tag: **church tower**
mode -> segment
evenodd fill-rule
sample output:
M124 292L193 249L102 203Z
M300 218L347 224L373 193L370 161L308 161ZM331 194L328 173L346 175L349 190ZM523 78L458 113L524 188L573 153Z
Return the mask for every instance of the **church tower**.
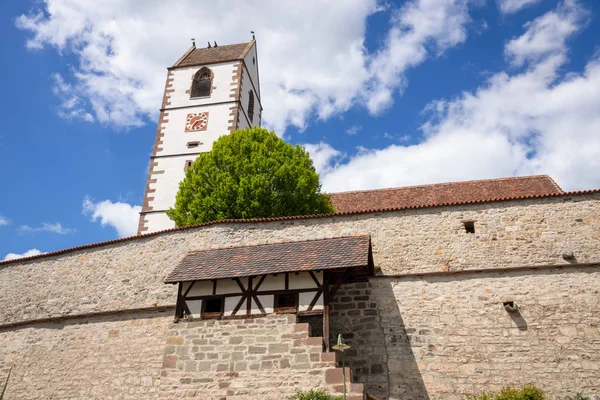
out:
M138 229L138 234L154 232L175 227L175 223L166 215L166 211L174 205L180 182L184 179L186 170L200 154L211 150L213 142L221 136L234 130L261 125L261 102L256 41L222 46L215 45L197 49L195 43L173 66L169 68L149 171Z

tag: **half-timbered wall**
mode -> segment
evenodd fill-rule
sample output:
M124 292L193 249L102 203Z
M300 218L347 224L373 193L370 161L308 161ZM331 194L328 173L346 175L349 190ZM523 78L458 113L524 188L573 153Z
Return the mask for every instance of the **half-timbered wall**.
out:
M202 311L202 302L209 298L224 298L223 317L263 314L275 313L274 305L276 293L293 293L298 295L298 312L316 312L323 309L323 298L322 293L323 271L310 271L312 272L284 273L264 276L189 282L182 283L180 291L182 299L188 307L192 317L197 318L201 317Z

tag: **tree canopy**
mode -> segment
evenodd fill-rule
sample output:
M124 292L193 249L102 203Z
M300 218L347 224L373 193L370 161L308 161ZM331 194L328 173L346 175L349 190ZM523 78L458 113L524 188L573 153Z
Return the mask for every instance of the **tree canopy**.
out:
M180 226L225 219L241 219L330 213L334 212L329 195L322 194L318 176L308 153L302 146L288 144L274 133L262 128L256 127L235 131L218 139L210 152L200 154L191 167L187 169L185 178L180 184L174 207L167 211L167 215Z

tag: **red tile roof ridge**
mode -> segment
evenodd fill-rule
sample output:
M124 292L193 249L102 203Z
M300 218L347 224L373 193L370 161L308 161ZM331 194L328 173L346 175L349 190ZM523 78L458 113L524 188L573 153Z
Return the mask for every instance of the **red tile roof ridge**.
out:
M540 175L535 175L511 177L494 178L486 179L478 179L463 181L456 181L426 184L403 186L393 187L389 188L371 189L356 190L352 191L347 191L328 193L330 195L344 194L359 193L381 191L391 191L403 189L409 189L426 187L437 186L447 186L459 184L481 182L492 182L512 180L522 180L536 178L547 178L557 189L557 193L565 193L556 182L547 174L542 174Z
M488 203L492 202L522 200L544 198L561 197L583 195L600 193L600 188L596 189L551 193L552 194L518 196L492 199L459 202L429 205L422 205L403 207L375 209L366 209L358 211L348 212L338 212L330 214L318 214L299 216L289 216L251 219L229 219L213 221L180 227L176 227L150 233L77 246L32 256L19 258L10 260L0 261L0 267L13 263L59 255L76 251L138 239L146 238L166 233L220 224L233 223L249 223L312 219L334 217L339 216L363 214L377 212L390 212L411 209L431 208L458 205Z

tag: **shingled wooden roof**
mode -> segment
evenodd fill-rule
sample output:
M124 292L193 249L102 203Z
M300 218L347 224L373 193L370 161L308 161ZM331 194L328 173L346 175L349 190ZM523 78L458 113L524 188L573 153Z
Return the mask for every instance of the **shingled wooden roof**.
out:
M346 213L359 212L372 209L414 208L497 200L519 197L540 196L563 193L562 189L547 175L516 177L485 180L468 181L372 190L335 193L331 194L332 202L337 213Z
M171 283L204 280L245 277L277 273L338 269L352 267L365 267L369 266L370 235L357 235L352 236L306 241L291 242L195 251L188 253L180 263L165 279L165 283Z
M249 42L229 45L219 45L218 47L204 48L193 48L172 66L174 67L181 67L201 65L240 60L244 58L254 42L254 41Z

